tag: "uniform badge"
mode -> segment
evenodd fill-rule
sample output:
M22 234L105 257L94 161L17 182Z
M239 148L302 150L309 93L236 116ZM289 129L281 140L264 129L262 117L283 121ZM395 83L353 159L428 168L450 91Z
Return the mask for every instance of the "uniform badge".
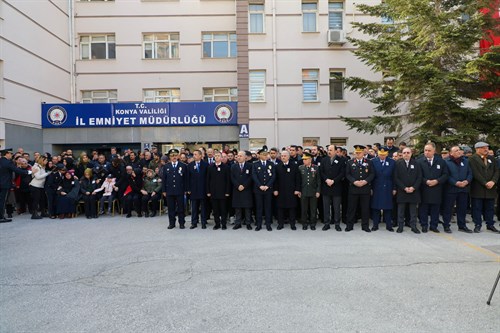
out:
M414 169L414 165L410 165L410 168L413 169Z
M387 166L389 166L389 163L387 162L384 164Z
M440 165L438 165L435 167L439 170L440 169Z
M369 165L366 163L367 162L363 163L363 166L367 167Z
M194 164L193 169L196 170L196 165L195 166Z
M261 170L261 167L258 167L258 170Z
M289 173L290 172L290 168L287 168L287 172Z
M334 160L334 163L338 164L338 160Z
M95 184L95 180L94 181L93 179L92 184Z
M462 161L460 164L463 168L464 164Z
M247 174L249 174L249 170L247 168L246 173Z
M220 166L219 168L218 166L217 171L221 171Z
M269 164L268 169L271 169L272 167L272 165L270 165Z
M157 179L153 179L153 182L157 182Z
M488 163L492 164L491 163L493 162L489 159L488 158Z

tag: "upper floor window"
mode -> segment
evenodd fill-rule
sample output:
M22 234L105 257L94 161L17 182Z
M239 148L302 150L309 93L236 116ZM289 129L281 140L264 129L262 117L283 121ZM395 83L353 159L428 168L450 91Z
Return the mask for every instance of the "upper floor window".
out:
M179 57L179 33L153 33L149 34L143 34L143 39L144 59L170 59Z
M302 73L303 95L303 101L307 102L311 102L318 101L319 74L319 70L315 69L303 69Z
M266 74L266 70L253 70L249 72L249 102L265 102Z
M81 102L84 103L117 103L117 90L93 90L91 91L82 91L82 98Z
M328 3L329 13L328 19L329 25L329 29L332 30L343 30L343 21L344 7L344 3L340 1L338 1L332 2L334 1Z
M81 59L87 60L88 59L116 59L115 48L115 35L111 34L109 35L84 35L80 36L80 43Z
M318 10L318 6L317 2L303 1L302 4L303 29L303 32L317 32L317 22Z
M144 102L155 103L176 102L180 102L180 89L177 88L173 89L143 89L143 98Z
M202 39L203 41L203 57L208 58L219 58L236 57L237 53L236 34L234 33L203 33Z
M204 88L203 91L203 101L206 102L214 102L233 101L237 101L237 88Z
M344 100L344 86L343 82L344 72L343 70L330 70L329 86L330 90L330 99L331 101L336 100Z
M265 14L264 10L265 8L263 3L250 3L249 6L249 32L252 33L263 33L264 31L264 24Z

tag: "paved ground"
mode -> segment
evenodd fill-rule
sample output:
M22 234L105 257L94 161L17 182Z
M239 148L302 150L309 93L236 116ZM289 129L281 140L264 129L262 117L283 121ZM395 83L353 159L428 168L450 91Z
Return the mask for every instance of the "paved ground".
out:
M296 332L500 332L500 285L494 296L492 305L487 307L486 302L500 267L500 235L489 232L478 234L427 234L415 235L407 230L402 234L390 233L384 230L369 234L360 231L357 225L354 232L285 230L272 232L239 230L167 230L166 216L150 219L106 217L91 221L81 218L60 221L48 219L33 221L22 215L12 223L0 224L0 332Z

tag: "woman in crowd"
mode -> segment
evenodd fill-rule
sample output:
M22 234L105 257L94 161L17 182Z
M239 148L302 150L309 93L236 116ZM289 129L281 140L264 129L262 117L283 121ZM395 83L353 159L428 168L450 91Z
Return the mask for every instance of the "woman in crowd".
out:
M83 177L85 170L88 168L92 169L94 165L90 160L87 154L85 153L81 153L79 159L78 164L75 169L75 174L79 179ZM69 168L66 169L70 170Z
M44 184L45 186L46 177L51 173L46 171L47 161L47 156L39 156L32 168L33 173L32 174L33 178L30 183L31 202L32 206L31 208L32 214L31 219L41 219L48 216L45 210L46 208L46 202ZM40 211L41 215L38 215L38 211Z
M60 219L67 217L72 217L76 210L76 203L79 196L80 184L77 178L76 180L72 171L68 171L64 174L64 178L62 180L57 192L56 207L56 211Z
M95 190L99 187L95 179L94 180L92 169L88 168L84 172L84 176L80 182L80 189L81 197L84 202L84 212L87 219L97 218L97 196Z

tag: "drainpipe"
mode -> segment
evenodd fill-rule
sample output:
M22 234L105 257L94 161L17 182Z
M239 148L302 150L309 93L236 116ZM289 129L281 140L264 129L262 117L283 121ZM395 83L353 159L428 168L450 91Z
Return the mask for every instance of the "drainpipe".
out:
M277 48L276 43L277 45L276 38L276 0L272 0L272 54L273 60L272 58L273 66L273 99L274 121L274 138L275 146L279 148L278 137L278 98L277 75Z
M70 53L69 51L70 59L70 99L71 103L76 103L76 86L75 65L76 67L75 60L75 54L76 50L75 45L75 38L74 34L75 28L75 23L74 19L75 15L74 8L74 0L68 0L68 15L69 19L68 26L69 41Z

